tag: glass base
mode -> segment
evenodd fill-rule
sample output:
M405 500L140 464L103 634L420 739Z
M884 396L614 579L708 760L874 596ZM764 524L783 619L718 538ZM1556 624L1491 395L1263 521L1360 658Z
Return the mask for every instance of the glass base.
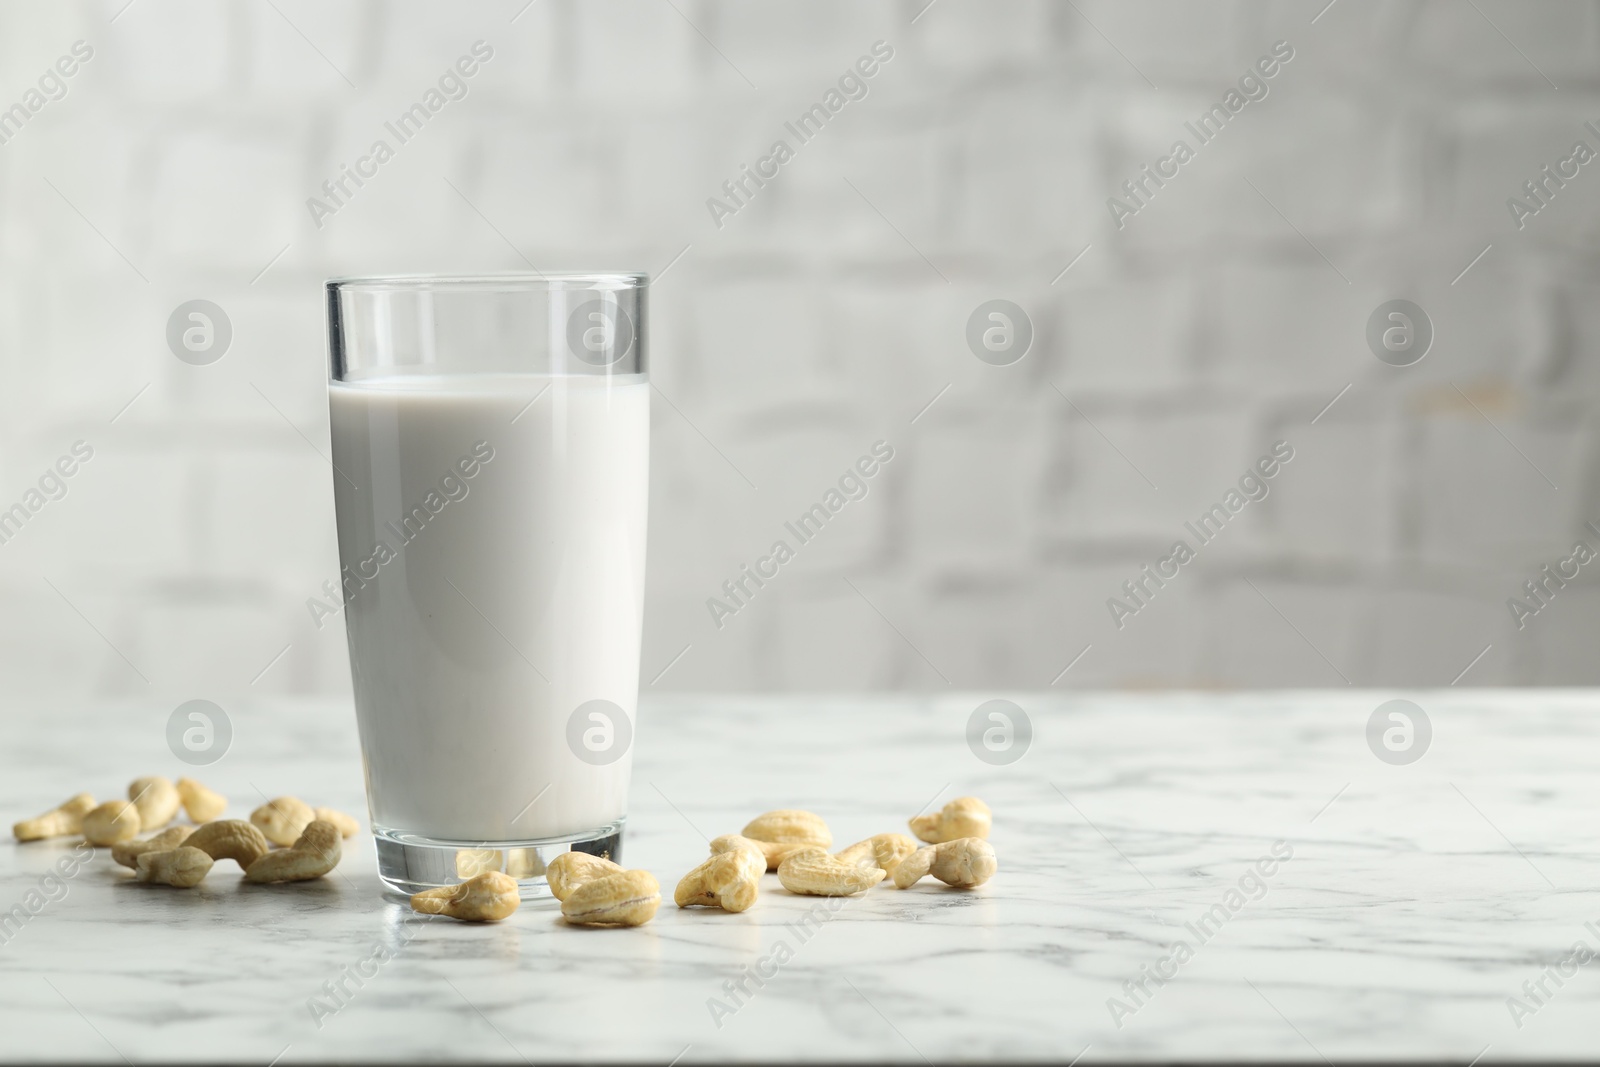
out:
M554 838L491 842L446 841L376 826L374 832L380 878L390 893L407 897L425 890L457 884L486 871L501 871L518 880L522 901L551 897L545 875L547 864L563 853L575 850L619 862L625 818L599 828Z

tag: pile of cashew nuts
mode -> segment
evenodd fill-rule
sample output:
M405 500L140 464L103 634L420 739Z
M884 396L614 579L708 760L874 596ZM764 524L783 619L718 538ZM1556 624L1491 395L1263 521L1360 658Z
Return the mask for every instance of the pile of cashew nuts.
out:
M128 785L128 799L97 803L89 793L79 793L39 816L13 824L19 842L79 835L90 845L110 848L114 861L133 870L139 882L186 888L198 886L218 860L234 860L250 883L281 883L321 878L341 859L341 840L359 832L359 823L349 815L284 795L255 808L248 820L223 818L227 799L193 779L137 778ZM995 874L998 862L987 839L992 822L991 809L979 798L961 796L934 813L912 817L909 828L923 844L899 832L878 834L831 854L832 834L821 816L791 808L767 812L750 821L739 834L721 835L710 842L710 856L681 879L673 897L680 909L702 905L738 914L751 908L759 896L762 875L773 870L784 888L793 894L840 897L862 893L887 880L904 890L929 875L959 890L979 887ZM607 858L572 850L556 857L543 872L567 922L579 926L639 926L652 920L660 905L660 885L649 871L624 868ZM470 921L496 921L510 916L520 904L520 886L513 874L490 868L452 885L424 891L410 898L413 910ZM190 824L174 824L181 807Z
M250 883L298 882L322 877L336 866L341 856L341 839L358 833L360 825L353 817L329 808L314 808L293 797L279 797L258 807L247 820L221 818L227 807L227 799L194 779L152 776L135 779L127 788L128 799L98 803L90 793L79 793L42 815L15 823L12 831L19 842L80 835L90 845L110 848L114 862L134 870L136 881L182 888L198 886L217 860L233 860ZM191 823L173 824L181 808ZM143 838L145 831L159 831Z

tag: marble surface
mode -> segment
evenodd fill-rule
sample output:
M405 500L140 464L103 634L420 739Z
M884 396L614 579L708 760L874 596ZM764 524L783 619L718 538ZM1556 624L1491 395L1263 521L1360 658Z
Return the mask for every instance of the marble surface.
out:
M549 906L528 905L499 926L416 918L380 897L370 840L358 839L333 878L292 887L248 887L225 862L189 893L130 884L102 851L0 944L0 1060L277 1062L453 1060L689 1062L810 1059L909 1062L1240 1057L1340 1062L1353 1057L1508 1058L1594 1055L1600 966L1559 969L1579 940L1600 951L1599 692L1444 692L1404 693L1429 712L1435 733L1425 758L1407 767L1381 763L1364 741L1367 716L1394 693L1007 695L1028 710L1036 733L1025 757L1006 767L979 762L963 740L968 714L992 694L891 698L656 698L642 708L625 861L655 871L668 892L714 837L767 807L808 806L827 817L840 844L892 829L926 805L971 792L993 805L1000 874L980 891L877 889L797 926L819 901L789 895L770 877L756 908L742 916L664 906L653 924L629 931L568 929ZM110 797L135 774L185 772L165 748L166 704L36 708L10 717L0 791L7 818L26 816L80 788ZM197 774L231 796L235 815L280 792L364 812L352 711L340 704L262 702L230 708L235 736L226 758ZM69 844L0 845L0 912L25 903ZM1136 998L1123 988L1156 967L1174 976ZM735 999L725 986L757 967L773 975ZM1275 843L1293 857L1250 876Z

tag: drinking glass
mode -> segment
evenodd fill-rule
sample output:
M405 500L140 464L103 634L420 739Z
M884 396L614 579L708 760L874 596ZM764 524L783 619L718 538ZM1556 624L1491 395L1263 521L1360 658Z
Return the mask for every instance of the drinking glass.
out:
M649 411L644 273L340 278L327 283L333 476L345 620L369 807L382 881L405 895L496 869L518 878L525 898L544 895L546 863L569 848L618 859L625 818L635 729L645 561Z

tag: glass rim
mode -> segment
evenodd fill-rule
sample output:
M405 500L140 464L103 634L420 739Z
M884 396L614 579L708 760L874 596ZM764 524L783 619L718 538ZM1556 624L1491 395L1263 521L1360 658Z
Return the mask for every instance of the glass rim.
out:
M328 279L325 284L329 293L353 291L378 292L464 291L471 292L527 292L590 289L615 290L643 289L649 285L649 274L639 271L556 271L552 272L510 272L479 274L436 274L418 273L383 275L343 276Z

